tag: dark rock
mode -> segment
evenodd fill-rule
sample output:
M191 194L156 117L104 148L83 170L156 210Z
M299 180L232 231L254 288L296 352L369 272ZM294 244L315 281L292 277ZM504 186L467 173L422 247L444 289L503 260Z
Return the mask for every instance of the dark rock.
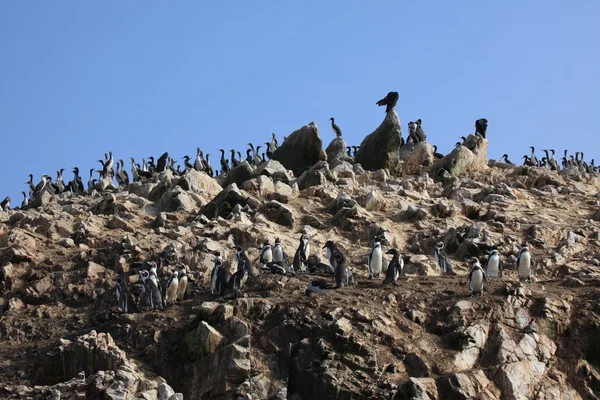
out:
M408 353L403 360L408 373L412 377L429 377L431 374L431 368L424 359L415 353Z
M337 137L332 140L328 146L325 151L327 155L327 159L329 163L338 158L346 156L346 144L345 140L341 137Z
M244 161L237 166L231 169L225 176L221 186L225 187L229 185L234 183L239 186L246 181L252 179L255 175L255 169L246 161Z
M402 143L400 121L395 109L387 113L385 119L377 129L363 140L357 153L354 161L361 164L364 169L369 170L376 170L386 168L393 174L399 173L399 158L398 151Z
M275 200L271 200L263 207L262 211L265 216L270 220L276 223L284 226L293 227L294 223L294 217L292 211L281 203Z
M322 141L320 137L318 127L315 122L312 122L290 134L281 146L275 150L271 158L280 162L285 168L293 171L296 176L298 176L313 166L316 162L326 160L327 156L322 147Z
M236 184L231 184L224 189L212 200L202 208L201 213L207 217L212 219L218 216L225 218L227 218L237 204L240 204L242 207L246 205L248 201L246 197L241 193Z

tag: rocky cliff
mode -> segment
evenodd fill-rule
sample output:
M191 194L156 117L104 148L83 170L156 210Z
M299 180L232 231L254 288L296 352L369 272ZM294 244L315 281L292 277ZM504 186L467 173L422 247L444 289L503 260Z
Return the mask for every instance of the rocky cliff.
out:
M40 197L38 207L0 213L0 398L291 399L526 399L592 399L600 395L600 245L598 178L536 168L481 163L488 141L455 151L477 162L447 158L432 164L430 151L422 151L427 162L411 159L411 170L419 175L396 175L388 170L366 171L352 160L318 161L298 177L274 160L258 168L243 164L245 177L220 184L204 173L193 171L181 179L166 172L108 193L85 196L67 194ZM275 275L266 273L250 277L237 296L212 296L209 285L215 250L222 253L225 267L235 270L234 247L241 244L256 267L262 243L279 238L289 257L295 253L301 233L309 236L312 252L326 259L322 246L331 239L344 251L357 284L318 295L304 296L311 274ZM159 279L166 281L170 267L181 262L189 270L190 282L185 299L160 310L124 313L117 307L115 278L124 277L134 300L140 297L139 269L146 261L160 261ZM366 257L376 236L386 250L393 247L401 252L406 265L397 287L368 280ZM499 251L504 271L502 277L488 280L483 297L469 297L466 258L479 257L482 261L493 246ZM521 242L528 242L537 268L534 283L519 283L514 266ZM432 256L436 242L444 242L456 274L442 276Z

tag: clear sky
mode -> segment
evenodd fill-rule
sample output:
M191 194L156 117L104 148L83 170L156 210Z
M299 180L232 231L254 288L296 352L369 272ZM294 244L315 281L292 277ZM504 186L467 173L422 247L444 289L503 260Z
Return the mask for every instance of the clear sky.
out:
M407 137L406 123L421 117L428 140L446 154L461 136L474 132L474 121L485 116L489 121L490 158L499 158L505 151L515 163L531 146L586 151L586 160L596 156L600 137L592 121L600 106L599 0L461 1L227 1L40 1L0 1L0 130L2 137L0 164L0 199L9 194L18 206L30 172L38 183L43 172L53 176L60 167L68 168L64 180L72 179L71 168L78 165L87 184L87 173L109 149L119 158L158 156L165 151L178 158L195 153L196 145L212 155L218 169L218 147L235 148L244 152L246 142L265 143L274 131L279 138L314 120L319 125L325 147L334 136L327 119L334 116L348 143L356 145L382 121L385 111L374 104L392 89L401 95L397 108Z

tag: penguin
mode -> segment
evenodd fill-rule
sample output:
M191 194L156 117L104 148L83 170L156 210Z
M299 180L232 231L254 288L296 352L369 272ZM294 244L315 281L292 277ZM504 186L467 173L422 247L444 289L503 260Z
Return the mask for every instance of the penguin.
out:
M188 283L188 278L185 266L181 265L180 268L178 278L179 282L177 296L177 300L182 301L184 300L187 287Z
M443 274L447 274L452 271L452 267L451 263L446 254L444 248L444 243L440 241L436 244L435 253L434 251L435 260L442 270Z
M470 259L471 269L468 279L469 288L471 297L477 294L481 297L483 293L484 281L487 281L487 277L485 272L482 268L478 259L474 257Z
M165 305L168 305L170 301L173 305L176 300L179 287L178 271L173 271L168 282L166 286L165 295Z
M223 295L225 291L228 282L230 278L230 274L223 266L221 260L216 260L215 265L211 273L211 293L214 295Z
M308 258L306 263L308 272L313 274L317 274L331 276L335 276L335 271L332 266L328 264L322 263L318 255L314 255Z
M517 268L519 280L526 280L531 283L534 271L532 266L533 264L531 255L527 246L525 243L523 243L520 250L517 260Z
M333 267L334 272L337 266L337 260L334 256L338 253L342 253L343 254L335 244L332 240L328 240L323 248L327 248L327 257L330 263L331 267Z
M163 306L163 302L161 292L155 281L150 278L151 274L144 270L145 271L140 271L141 279L143 286L144 301L146 305L152 310L157 309L162 310Z
M235 272L229 279L226 287L223 294L234 293L232 292L240 291L244 285L248 277L248 273L247 269L242 269Z
M10 210L10 202L11 200L9 196L7 196L0 204L0 210L6 211Z
M476 130L475 131L475 135L479 134L482 138L486 138L486 134L488 123L487 119L483 118L476 120L475 125Z
M272 258L274 262L283 262L287 263L287 258L283 250L280 239L276 238L274 246L272 250Z
M380 242L375 238L372 249L368 257L369 279L380 278L382 272L383 262L383 254Z
M342 288L349 285L350 281L349 270L346 260L345 256L341 253L337 252L334 257L335 257L337 266L335 270L334 276L336 284L336 288Z
M306 270L308 258L309 249L308 236L304 234L301 236L299 245L294 256L293 267L296 273Z
M398 92L389 92L384 98L376 102L377 107L378 106L384 106L385 104L386 108L385 112L388 113L394 108L397 103L399 96Z
M309 282L305 291L305 295L310 297L312 293L318 294L322 294L326 292L328 290L334 289L335 288L326 281L322 279L316 279L318 280L313 280Z
M273 260L272 248L268 241L265 241L260 256L259 261L261 268L261 269L268 263L272 262Z
M486 275L491 278L495 278L501 276L502 270L500 262L500 257L498 252L496 249L492 249L489 254L488 257L485 268Z
M285 262L279 262L271 261L273 262L268 262L261 267L262 270L271 272L273 274L291 275L295 275L295 271L294 270L289 268L288 264Z
M235 249L236 253L236 257L238 262L237 270L246 269L248 272L248 276L252 277L256 276L256 272L253 266L245 252L242 246L237 246Z
M502 157L505 163L511 165L515 165L508 159L508 155L506 154L505 153Z
M330 119L332 128L337 137L341 137L342 136L342 132L338 125L335 122L334 118L332 116Z
M129 312L127 295L124 289L122 288L125 286L123 281L121 278L117 278L116 281L116 295L118 307L120 308L123 313L127 313Z
M404 262L398 251L395 249L391 249L386 252L386 254L392 255L392 259L388 267L385 279L384 278L383 284L391 283L395 286L399 286L396 282L403 271L404 266Z

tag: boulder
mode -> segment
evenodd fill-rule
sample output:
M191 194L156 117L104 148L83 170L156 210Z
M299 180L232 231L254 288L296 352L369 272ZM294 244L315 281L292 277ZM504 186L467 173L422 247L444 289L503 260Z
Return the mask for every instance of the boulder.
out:
M192 211L197 208L197 204L193 196L187 192L179 186L175 186L163 194L159 201L160 209L164 211L174 212L175 211Z
M433 165L434 159L433 148L429 143L425 142L419 142L414 148L408 159L403 167L403 172L407 174L419 174L423 170Z
M256 176L265 175L272 178L274 182L280 181L285 183L289 183L294 177L291 171L287 170L280 162L272 159L262 164L256 169L255 174Z
M332 140L328 146L325 151L327 155L327 159L329 163L336 159L346 156L346 147L347 145L343 137L337 137Z
M226 174L221 176L222 181L221 182L222 186L225 187L231 184L235 184L241 186L244 182L249 180L253 178L255 174L255 169L245 160L233 168Z
M238 203L243 207L247 204L247 198L242 194L237 185L234 183L224 189L212 200L202 208L201 213L211 219L220 216L226 219Z
M466 173L484 170L488 168L487 152L488 144L487 139L474 135L470 135L462 145L457 147L449 154L442 159L437 161L433 167L435 171L444 170L448 172L451 176L458 176Z
M367 136L362 142L355 158L355 162L361 164L364 169L369 170L376 170L386 168L393 174L399 174L399 158L398 151L402 143L400 121L395 109L392 109L386 116L384 120L378 128L372 133Z
M316 162L320 161L327 160L327 156L322 147L322 142L316 122L312 122L290 134L281 146L277 148L272 155L271 159L279 161L285 168L293 171L296 176L298 176L313 166Z
M262 210L263 214L270 220L280 225L289 227L293 227L294 223L294 217L292 211L287 207L279 202L275 200L271 200L266 204Z
M199 360L215 352L224 345L226 344L226 338L222 335L214 328L205 321L201 321L197 328L184 336L184 342L186 345L187 355L190 360Z
M223 188L218 184L216 180L204 172L192 169L179 179L177 184L183 189L192 191L201 194L207 194L214 198Z

